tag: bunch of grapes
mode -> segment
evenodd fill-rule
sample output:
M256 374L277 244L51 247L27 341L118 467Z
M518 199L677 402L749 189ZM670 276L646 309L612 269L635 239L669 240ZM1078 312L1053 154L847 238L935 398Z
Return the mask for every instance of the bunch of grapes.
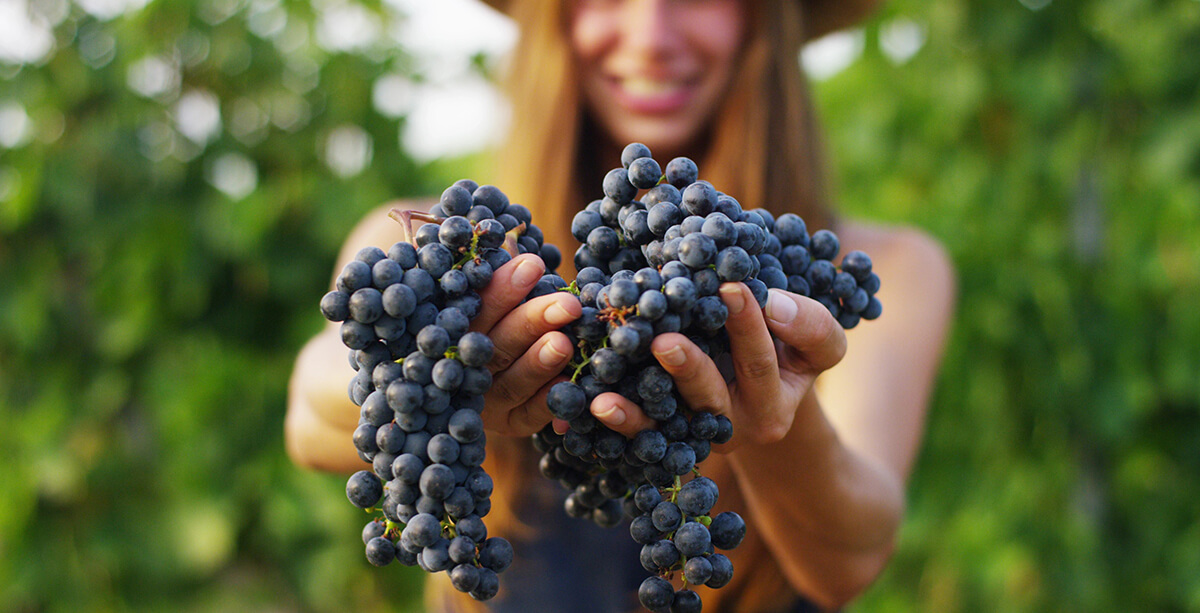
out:
M480 413L493 378L486 367L495 349L490 337L467 329L482 305L477 291L489 285L494 271L518 253L534 252L553 263L558 250L545 243L527 208L510 202L500 189L463 179L445 190L430 214L393 210L411 240L394 244L386 253L378 247L364 247L336 278L336 289L323 296L319 309L328 320L341 323L341 339L350 350L349 361L358 372L349 383L349 397L362 409L352 443L372 469L356 472L347 482L346 493L352 503L375 514L362 531L367 561L381 567L394 561L431 572L447 571L454 587L481 601L494 597L499 589L499 576L513 561L513 548L505 538L489 536L482 518L490 511L493 480L482 468L486 438ZM413 232L413 221L427 221Z
M867 254L853 250L842 259L840 270L832 263L840 248L836 235L825 229L809 234L802 218L790 213L776 218L763 209L744 211L737 200L698 178L698 166L688 158L674 158L663 170L644 145L633 143L624 148L621 167L610 170L603 182L604 197L589 204L572 222L572 233L582 244L573 255L578 277L566 290L579 296L583 315L563 330L577 347L565 381L553 385L546 400L553 416L570 424L562 435L548 427L533 436L541 473L571 491L565 502L565 512L610 528L620 522L622 513L631 517L630 534L642 547L640 563L651 574L639 588L639 601L650 611L701 611L701 597L687 586L724 587L733 577L733 567L726 556L715 551L736 548L746 533L745 521L734 512L711 513L719 494L716 483L701 475L697 465L709 456L712 445L728 442L734 433L729 418L692 410L648 350L655 336L673 331L685 335L715 360L728 353L727 310L717 293L722 282L745 282L761 307L765 306L769 288L785 289L820 301L846 329L882 313L874 294L880 285ZM601 424L587 409L594 397L612 391L637 404L656 425L629 439ZM676 590L671 582L677 572L683 576L683 588ZM548 281L556 290L567 284L554 276Z

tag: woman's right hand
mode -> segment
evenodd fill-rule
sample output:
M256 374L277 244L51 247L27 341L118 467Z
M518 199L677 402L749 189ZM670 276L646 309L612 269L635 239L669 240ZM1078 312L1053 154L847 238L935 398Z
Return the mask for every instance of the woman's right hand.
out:
M472 321L471 330L488 334L495 346L494 356L488 366L493 375L493 385L485 396L484 425L489 431L508 436L529 436L551 421L552 417L546 405L546 396L552 383L556 382L575 351L567 336L558 330L581 315L581 303L572 295L561 291L521 303L544 274L546 265L533 254L522 254L495 271L491 284L481 293L482 305L479 315Z

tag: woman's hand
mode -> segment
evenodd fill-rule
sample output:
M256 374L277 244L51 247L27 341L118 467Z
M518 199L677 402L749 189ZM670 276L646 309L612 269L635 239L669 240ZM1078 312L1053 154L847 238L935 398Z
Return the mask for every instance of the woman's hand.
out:
M574 349L566 335L556 330L581 316L581 305L578 299L564 291L542 296L524 304L520 303L543 275L546 266L537 256L526 254L518 256L495 272L492 281L481 294L483 307L470 328L490 336L495 346L494 356L488 366L494 376L492 388L485 396L486 408L482 415L487 429L503 435L526 436L534 433L552 420L545 402L550 383L555 381L571 359Z
M720 287L720 296L730 312L727 322L735 379L728 384L713 361L683 335L675 333L658 336L651 346L654 356L675 381L680 393L691 408L727 415L735 425L733 440L719 449L727 452L742 442L761 444L779 441L788 433L801 401L810 390L817 375L839 362L846 352L846 337L841 327L825 307L816 301L780 290L772 289L765 309L760 310L748 288L742 283L726 283ZM655 424L634 403L614 392L596 397L590 406L593 414L611 428L630 436Z

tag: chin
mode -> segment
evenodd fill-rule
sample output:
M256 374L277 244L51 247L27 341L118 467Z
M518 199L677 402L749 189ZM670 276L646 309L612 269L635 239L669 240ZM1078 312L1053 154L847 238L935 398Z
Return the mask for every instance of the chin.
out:
M697 131L684 126L680 126L653 120L637 120L628 122L618 129L610 130L621 144L626 144L632 142L640 142L646 145L662 165L670 160L663 156L669 155L673 156L682 155L693 157L699 156L699 152L688 151L689 144L695 141Z

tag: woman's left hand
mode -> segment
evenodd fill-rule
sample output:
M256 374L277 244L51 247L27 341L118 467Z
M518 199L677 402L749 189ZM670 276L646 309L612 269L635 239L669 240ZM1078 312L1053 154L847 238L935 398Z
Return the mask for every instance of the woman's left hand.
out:
M734 423L734 439L717 450L728 451L741 443L762 444L777 442L789 432L801 401L810 390L817 376L840 361L846 352L846 339L844 331L827 309L816 301L781 290L771 289L766 307L760 310L749 289L743 283L724 283L719 293L730 313L726 324L735 378L727 384L715 363L684 335L676 333L663 334L656 338L651 347L653 354L665 370L671 374L682 397L692 409L726 415ZM628 436L655 425L635 403L615 393L605 393L596 397L591 404L591 412L609 427Z

